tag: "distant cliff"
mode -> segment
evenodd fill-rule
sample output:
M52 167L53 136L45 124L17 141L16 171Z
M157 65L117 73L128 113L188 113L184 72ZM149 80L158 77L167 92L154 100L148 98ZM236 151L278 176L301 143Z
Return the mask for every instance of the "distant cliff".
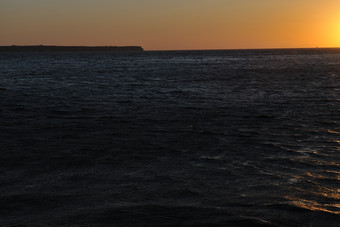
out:
M14 46L0 46L0 52L33 52L86 52L91 51L98 52L140 52L144 51L142 47L138 46L45 46L41 45L37 46L18 46L12 45Z

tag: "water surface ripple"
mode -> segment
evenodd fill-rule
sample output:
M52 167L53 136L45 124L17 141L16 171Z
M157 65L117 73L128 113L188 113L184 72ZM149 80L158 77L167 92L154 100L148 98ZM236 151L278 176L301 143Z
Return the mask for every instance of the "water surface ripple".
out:
M0 53L0 226L140 226L181 225L192 226L210 224L230 226L340 226L340 50L319 50L210 51L122 53Z

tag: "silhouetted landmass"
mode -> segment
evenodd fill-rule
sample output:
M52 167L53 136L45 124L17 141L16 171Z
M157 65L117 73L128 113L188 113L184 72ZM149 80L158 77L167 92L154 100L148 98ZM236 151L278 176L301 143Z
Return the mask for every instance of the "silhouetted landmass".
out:
M0 46L0 51L5 52L3 51L14 52L63 52L67 51L86 52L90 51L101 52L140 52L144 51L142 47L138 46L46 46L42 45L36 46L18 46L12 45L14 46Z

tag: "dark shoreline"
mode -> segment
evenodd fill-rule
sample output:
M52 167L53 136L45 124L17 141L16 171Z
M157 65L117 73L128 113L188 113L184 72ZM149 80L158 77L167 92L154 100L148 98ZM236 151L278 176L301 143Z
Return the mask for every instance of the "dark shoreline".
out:
M63 52L67 51L78 52L87 52L91 51L98 52L140 52L144 51L142 47L138 46L45 46L41 45L37 46L16 46L12 45L14 46L0 46L0 52Z

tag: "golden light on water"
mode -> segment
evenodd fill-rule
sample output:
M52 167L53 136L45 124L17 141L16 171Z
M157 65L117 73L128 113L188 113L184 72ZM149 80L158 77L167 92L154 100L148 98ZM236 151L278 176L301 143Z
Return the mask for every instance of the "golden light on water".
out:
M293 205L298 207L301 208L310 210L315 211L320 211L335 214L340 214L340 211L333 211L332 208L340 208L340 204L321 204L315 201L310 200L302 199L291 197L286 197L286 199L291 200Z
M334 171L323 171L318 173L310 172L306 172L305 176L297 176L295 177L302 181L308 182L309 186L305 188L295 187L291 188L294 195L285 196L285 200L286 199L291 202L292 205L300 208L309 210L314 211L318 211L325 212L338 215L340 214L340 188L331 186L327 186L318 182L325 180L331 180L340 181L340 172Z
M320 211L335 214L340 214L340 203L322 203L319 201L315 201L315 200L290 196L286 196L285 198L290 201L291 201L292 205L296 206L300 208L306 209L314 211ZM331 200L339 200L340 198L340 189L331 189L324 187L320 186L317 191L313 191L305 190L298 188L294 189L297 191L301 192L305 195L310 195L311 197L315 197L320 199L321 201L323 197L326 201Z

